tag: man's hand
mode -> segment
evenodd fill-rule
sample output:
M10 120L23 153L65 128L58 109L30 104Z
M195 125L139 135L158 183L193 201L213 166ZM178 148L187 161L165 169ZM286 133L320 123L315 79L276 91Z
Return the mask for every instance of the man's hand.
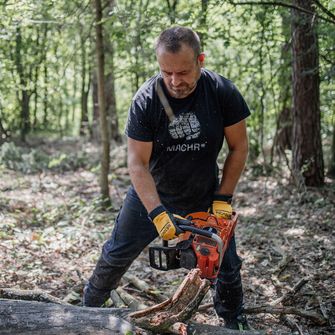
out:
M233 210L231 204L232 199L232 195L225 195L215 194L213 198L213 201L209 211L217 217L227 219L231 219Z
M177 225L175 219L175 218L179 218L184 219L180 216L171 214L167 211L164 206L160 205L149 213L148 215L154 224L160 236L163 240L170 240L175 238L180 234L183 232Z

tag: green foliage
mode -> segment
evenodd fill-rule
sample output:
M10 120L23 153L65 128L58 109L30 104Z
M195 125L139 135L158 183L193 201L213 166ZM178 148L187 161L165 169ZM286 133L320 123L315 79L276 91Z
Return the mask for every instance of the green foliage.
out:
M32 149L25 149L16 145L12 142L5 142L0 148L0 164L7 168L25 173L33 173L40 172L44 170L50 170L59 172L72 171L82 167L91 167L91 165L96 163L91 161L86 153L81 151L67 154L63 153L54 155L48 155L40 150Z
M281 6L249 5L233 5L228 1L209 1L205 13L199 0L179 0L174 12L164 0L142 1L119 0L113 7L109 1L105 7L103 24L106 41L106 74L113 72L115 78L116 102L121 132L124 128L128 109L133 95L143 82L159 70L153 48L155 39L161 30L174 24L187 25L197 30L202 38L206 55L206 66L232 80L243 94L252 112L248 121L254 156L261 154L263 149L272 145L277 118L282 109L292 105L291 97L290 10ZM29 120L33 131L48 130L60 135L67 134L78 134L81 114L82 83L91 89L89 83L95 68L94 14L91 1L41 1L25 0L18 2L6 2L0 6L0 69L2 77L0 84L0 116L3 126L12 133L18 132L22 126L21 104L23 90L28 91L30 114ZM335 68L334 53L335 25L318 19L318 29L320 56L322 131L324 138L328 138L334 117ZM93 106L91 90L88 100L90 125L93 119ZM334 2L323 0L321 4L331 12L335 11ZM50 163L52 168L59 161L66 165L67 158L59 157ZM21 56L22 74L18 73L17 54ZM21 36L20 49L17 42L18 32ZM329 141L324 140L327 153L329 150ZM318 6L318 14L326 15Z
M27 152L21 148L16 146L12 141L8 143L4 143L1 147L0 154L0 164L1 164L10 169L23 172L24 173L31 173L40 171L47 167L48 156L40 152L33 149Z

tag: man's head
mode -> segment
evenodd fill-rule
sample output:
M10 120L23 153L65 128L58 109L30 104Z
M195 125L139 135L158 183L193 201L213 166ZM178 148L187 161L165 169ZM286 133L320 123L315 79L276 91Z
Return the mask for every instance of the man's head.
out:
M170 95L176 98L182 98L186 97L193 92L200 77L201 69L204 65L204 54L201 53L200 40L197 34L188 28L176 26L165 30L160 35L157 40L155 49L157 58L163 79Z

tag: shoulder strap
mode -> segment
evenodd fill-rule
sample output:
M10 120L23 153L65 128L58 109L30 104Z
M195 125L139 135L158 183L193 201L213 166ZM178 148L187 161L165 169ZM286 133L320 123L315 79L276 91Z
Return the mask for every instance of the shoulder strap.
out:
M171 107L165 95L162 87L160 83L159 78L157 78L155 87L156 89L157 94L161 103L162 104L166 114L170 121L171 123L175 118L175 116Z

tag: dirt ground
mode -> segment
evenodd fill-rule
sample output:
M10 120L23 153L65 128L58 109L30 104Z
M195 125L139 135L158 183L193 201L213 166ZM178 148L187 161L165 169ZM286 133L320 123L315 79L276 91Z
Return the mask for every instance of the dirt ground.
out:
M0 288L41 289L55 296L79 305L83 283L90 275L104 241L109 235L129 182L127 173L124 146L112 150L110 193L112 197L112 207L107 211L101 209L98 199L99 194L97 156L97 148L91 144L62 141L45 143L37 148L48 154L59 152L84 152L92 164L74 169L59 171L47 170L27 174L0 166ZM268 334L335 334L335 238L335 182L328 179L323 189L298 190L277 172L273 177L253 176L252 169L246 169L235 196L234 206L240 215L236 233L239 254L244 261L242 272L246 307L268 305L288 292L303 279L305 284L283 305L303 311L315 312L327 322L321 326L309 319L295 315L249 314L250 324L256 329L264 330ZM167 273L149 268L148 251L144 250L128 271L169 297L183 280L186 270L171 271ZM194 316L195 321L217 325L222 323L211 308L199 313ZM144 304L151 305L156 301L124 281L121 285L131 294L136 295ZM211 294L207 294L204 303L211 303Z

